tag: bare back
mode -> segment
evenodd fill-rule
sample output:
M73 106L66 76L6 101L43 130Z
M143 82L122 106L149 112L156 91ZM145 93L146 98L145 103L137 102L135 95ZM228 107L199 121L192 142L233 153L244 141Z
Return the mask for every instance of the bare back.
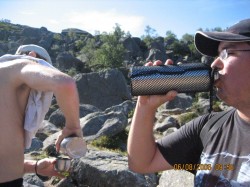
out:
M23 177L24 147L24 131L23 126L25 109L30 89L24 84L17 80L17 76L19 76L20 72L20 67L16 66L14 62L11 61L9 62L0 63L0 130L0 179L0 183L8 181L19 178Z
M22 177L24 173L24 122L25 110L30 90L32 89L44 92L53 92L57 98L60 107L64 113L67 120L67 125L73 129L73 133L80 131L79 128L79 107L78 94L74 80L69 76L54 68L46 67L36 62L25 59L21 59L0 63L0 142L0 183L16 179ZM62 99L67 97L72 99Z

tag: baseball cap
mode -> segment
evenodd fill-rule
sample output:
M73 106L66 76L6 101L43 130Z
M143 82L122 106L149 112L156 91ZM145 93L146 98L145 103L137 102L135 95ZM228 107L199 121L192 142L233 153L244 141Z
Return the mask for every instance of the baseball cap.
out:
M201 54L214 57L218 56L218 47L220 43L220 42L224 41L225 42L243 42L250 41L250 19L246 19L240 21L222 32L207 32L197 31L195 35L194 40L196 48Z
M29 51L33 51L43 58L49 63L52 64L51 58L50 57L48 53L43 47L33 44L28 44L30 45L22 45L17 49L16 54L21 54Z

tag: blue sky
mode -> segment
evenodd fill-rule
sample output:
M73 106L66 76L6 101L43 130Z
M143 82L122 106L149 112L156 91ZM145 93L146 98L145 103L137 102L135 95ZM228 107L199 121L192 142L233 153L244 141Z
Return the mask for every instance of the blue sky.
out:
M217 27L224 29L242 19L250 18L250 0L0 0L0 19L9 19L11 23L31 26L36 28L45 27L50 31L58 33L67 28L76 28L87 31L93 34L97 31L103 32L104 31L109 32L113 31L115 24L118 23L123 31L129 31L132 36L139 37L145 34L145 29L147 25L156 30L156 34L160 36L165 36L166 31L170 30L180 38L186 33L190 34L194 34L196 30L200 28L205 29L211 29Z

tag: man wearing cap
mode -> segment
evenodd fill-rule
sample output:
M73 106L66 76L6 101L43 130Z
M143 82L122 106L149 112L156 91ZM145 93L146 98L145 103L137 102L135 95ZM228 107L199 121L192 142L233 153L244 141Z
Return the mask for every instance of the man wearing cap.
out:
M177 131L156 141L153 135L153 127L156 109L162 104L173 99L177 93L172 91L160 96L140 96L138 99L129 134L128 143L128 156L129 168L134 171L141 173L151 173L171 169L191 171L195 176L194 182L195 186L250 186L250 145L250 76L249 72L250 68L250 18L239 22L223 32L197 32L195 35L195 44L198 51L204 55L216 57L210 67L219 69L219 77L214 84L217 90L217 96L233 108L231 113L222 123L218 125L218 129L212 134L204 145L200 136L201 131L205 124L216 114L212 113L197 118L183 126ZM155 63L150 62L145 65L161 65L160 61L153 62ZM174 63L170 60L167 60L167 64Z
M24 149L30 147L31 141L39 127L50 105L51 99L54 93L58 104L65 116L66 121L65 126L59 135L55 145L58 152L59 150L61 141L66 137L73 135L82 137L82 132L80 127L79 114L79 102L77 89L74 79L58 70L52 66L50 56L44 48L31 44L20 46L15 55L5 55L0 58L0 129L0 186L12 186L10 187L22 186L22 177L24 173L34 172L41 175L50 176L62 176L53 169L54 161L49 159L43 159L37 162L30 160L24 160Z

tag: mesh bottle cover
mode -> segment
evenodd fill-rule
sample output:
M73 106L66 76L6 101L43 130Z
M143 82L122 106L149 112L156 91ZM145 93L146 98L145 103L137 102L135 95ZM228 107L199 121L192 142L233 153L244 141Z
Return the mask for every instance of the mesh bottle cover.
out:
M208 65L200 63L187 63L189 64L174 65L152 66L135 66L130 69L131 87L131 93L133 96L144 95L155 95L166 94L169 90L174 90L180 93L201 92L205 92L210 91L213 84L214 79L214 75L211 67Z

